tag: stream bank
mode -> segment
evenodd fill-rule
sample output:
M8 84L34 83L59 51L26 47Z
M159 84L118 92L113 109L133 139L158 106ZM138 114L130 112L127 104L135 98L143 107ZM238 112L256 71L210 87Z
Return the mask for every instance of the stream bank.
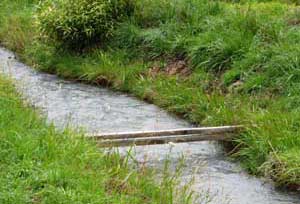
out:
M1 68L1 72L10 76L17 81L17 87L26 99L33 105L40 109L47 117L49 121L53 122L59 129L70 125L73 127L81 127L91 133L101 130L103 132L115 132L139 130L148 130L187 127L191 126L189 123L171 115L153 105L142 102L124 94L113 92L107 89L66 81L59 78L54 75L38 72L23 64L15 60L14 54L4 49L0 49ZM274 187L269 181L264 181L254 177L250 176L241 169L239 165L231 162L224 156L224 152L219 144L212 142L197 142L193 143L176 144L173 148L169 145L159 145L134 148L135 155L138 161L146 164L152 167L158 168L163 166L166 156L169 155L171 162L174 164L178 163L183 154L185 158L185 166L182 178L183 182L194 176L195 181L192 188L198 196L205 192L209 192L212 198L212 203L253 204L251 203L276 204L293 204L300 203L300 197L296 194L278 191ZM120 152L126 152L127 148L120 148Z

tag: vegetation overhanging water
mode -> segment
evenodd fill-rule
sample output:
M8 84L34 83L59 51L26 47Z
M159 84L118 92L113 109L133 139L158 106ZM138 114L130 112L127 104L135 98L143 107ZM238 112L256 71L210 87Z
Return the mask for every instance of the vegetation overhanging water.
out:
M281 2L247 2L235 3L208 1L143 1L142 5L137 2L134 12L128 19L122 19L121 23L115 24L110 39L101 44L103 49L90 48L81 50L81 55L68 51L57 51L57 42L41 39L33 15L36 10L36 1L23 1L12 2L1 1L0 38L3 44L18 53L24 61L48 72L54 72L61 76L110 86L115 89L130 92L139 97L152 102L172 112L178 113L193 122L206 125L243 124L250 129L233 143L236 151L234 155L252 173L264 175L273 179L279 184L297 189L299 185L299 145L299 64L299 41L299 17L297 5ZM48 23L54 22L48 18Z
M155 203L155 199L160 199L160 203L174 203L179 202L188 203L192 201L196 203L227 203L233 204L248 203L297 204L299 200L299 195L276 190L270 181L264 181L248 175L236 164L229 161L225 158L221 146L215 143L204 142L182 144L145 146L130 148L119 148L118 151L127 159L131 158L139 164L137 169L147 167L156 170L156 179L148 174L150 180L156 181L159 176L164 178L160 192L168 191L168 197L162 199L158 196L148 198L150 203ZM115 93L105 89L88 85L63 80L53 75L39 72L16 61L13 54L5 50L0 50L0 73L10 76L16 83L17 88L27 102L40 110L47 116L48 122L53 124L61 130L67 127L83 127L88 133L99 132L116 132L123 131L178 128L183 127L191 127L188 123L170 115L153 105L142 102L121 93ZM142 188L139 184L145 181L137 179L136 188ZM135 201L139 203L139 196L144 196L143 188ZM68 179L73 180L71 174L66 181L66 189L70 184ZM15 132L16 130L3 126L8 131ZM48 195L43 195L42 200L48 199ZM127 170L131 171L133 166L129 165ZM58 134L54 137L64 137L64 135ZM70 140L77 139L73 137L65 137ZM118 154L110 159L118 159ZM126 188L121 193L128 194ZM81 185L77 190L82 193ZM22 135L26 133L18 133L12 135ZM117 160L115 165L123 165L123 163L119 164ZM191 190L194 196L188 195ZM29 121L29 126L34 125ZM11 121L8 117L6 122ZM32 171L32 176L36 175ZM168 188L164 189L165 184ZM47 137L42 139L51 139ZM115 168L112 166L107 168Z

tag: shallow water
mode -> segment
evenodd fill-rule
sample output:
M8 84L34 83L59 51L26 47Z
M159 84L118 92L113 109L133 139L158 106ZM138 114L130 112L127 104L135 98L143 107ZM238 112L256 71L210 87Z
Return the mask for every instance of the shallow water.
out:
M175 128L190 127L189 123L167 113L153 105L138 100L125 94L113 92L107 89L92 86L63 80L53 75L38 72L15 60L14 54L4 49L0 49L0 72L10 76L17 81L17 88L30 103L41 110L47 117L49 122L53 122L58 128L62 128L68 125L75 127L82 127L88 132L115 132L141 130L151 130ZM212 198L211 203L216 204L230 203L235 204L293 204L300 203L300 195L280 191L276 190L270 182L265 182L262 180L249 175L242 170L238 164L228 161L225 156L221 146L216 143L210 142L195 142L193 143L184 143L173 146L167 145L159 145L136 147L134 150L138 161L145 162L151 167L159 168L163 166L167 154L169 156L173 164L178 163L182 155L184 155L186 163L182 177L182 181L186 181L193 176L195 180L192 189L199 195L203 192L209 192ZM127 148L120 148L120 152L125 152Z

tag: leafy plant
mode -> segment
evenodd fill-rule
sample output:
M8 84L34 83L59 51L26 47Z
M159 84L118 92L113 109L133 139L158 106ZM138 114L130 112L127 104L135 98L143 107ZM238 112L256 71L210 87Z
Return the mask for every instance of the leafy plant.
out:
M110 37L117 22L126 17L133 11L134 5L133 0L46 0L39 4L37 17L38 27L42 35L48 38L59 42L68 48L78 49L80 50L94 43L98 43L103 44L105 40Z

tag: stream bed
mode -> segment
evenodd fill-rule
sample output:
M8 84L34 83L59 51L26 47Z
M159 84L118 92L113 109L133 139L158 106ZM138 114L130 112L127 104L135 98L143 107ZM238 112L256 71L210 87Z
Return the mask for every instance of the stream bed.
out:
M93 86L74 82L66 81L53 75L39 72L17 61L14 54L0 47L0 73L10 76L16 81L18 90L22 93L23 97L42 112L47 118L49 122L53 122L57 128L63 128L68 126L81 128L89 133L102 132L115 132L149 130L158 130L174 128L192 127L189 123L181 119L167 113L154 105L140 101L130 96L103 88ZM167 154L173 164L177 164L183 155L185 159L185 166L183 170L182 181L186 181L194 176L194 181L192 188L196 195L200 195L209 192L212 204L300 204L300 195L296 193L283 192L275 189L271 182L248 175L238 164L232 162L226 157L221 145L214 142L194 142L169 145L138 146L134 148L134 152L136 159L140 162L146 162L147 165L156 168L161 168L164 164ZM125 153L128 148L120 148L120 152Z

